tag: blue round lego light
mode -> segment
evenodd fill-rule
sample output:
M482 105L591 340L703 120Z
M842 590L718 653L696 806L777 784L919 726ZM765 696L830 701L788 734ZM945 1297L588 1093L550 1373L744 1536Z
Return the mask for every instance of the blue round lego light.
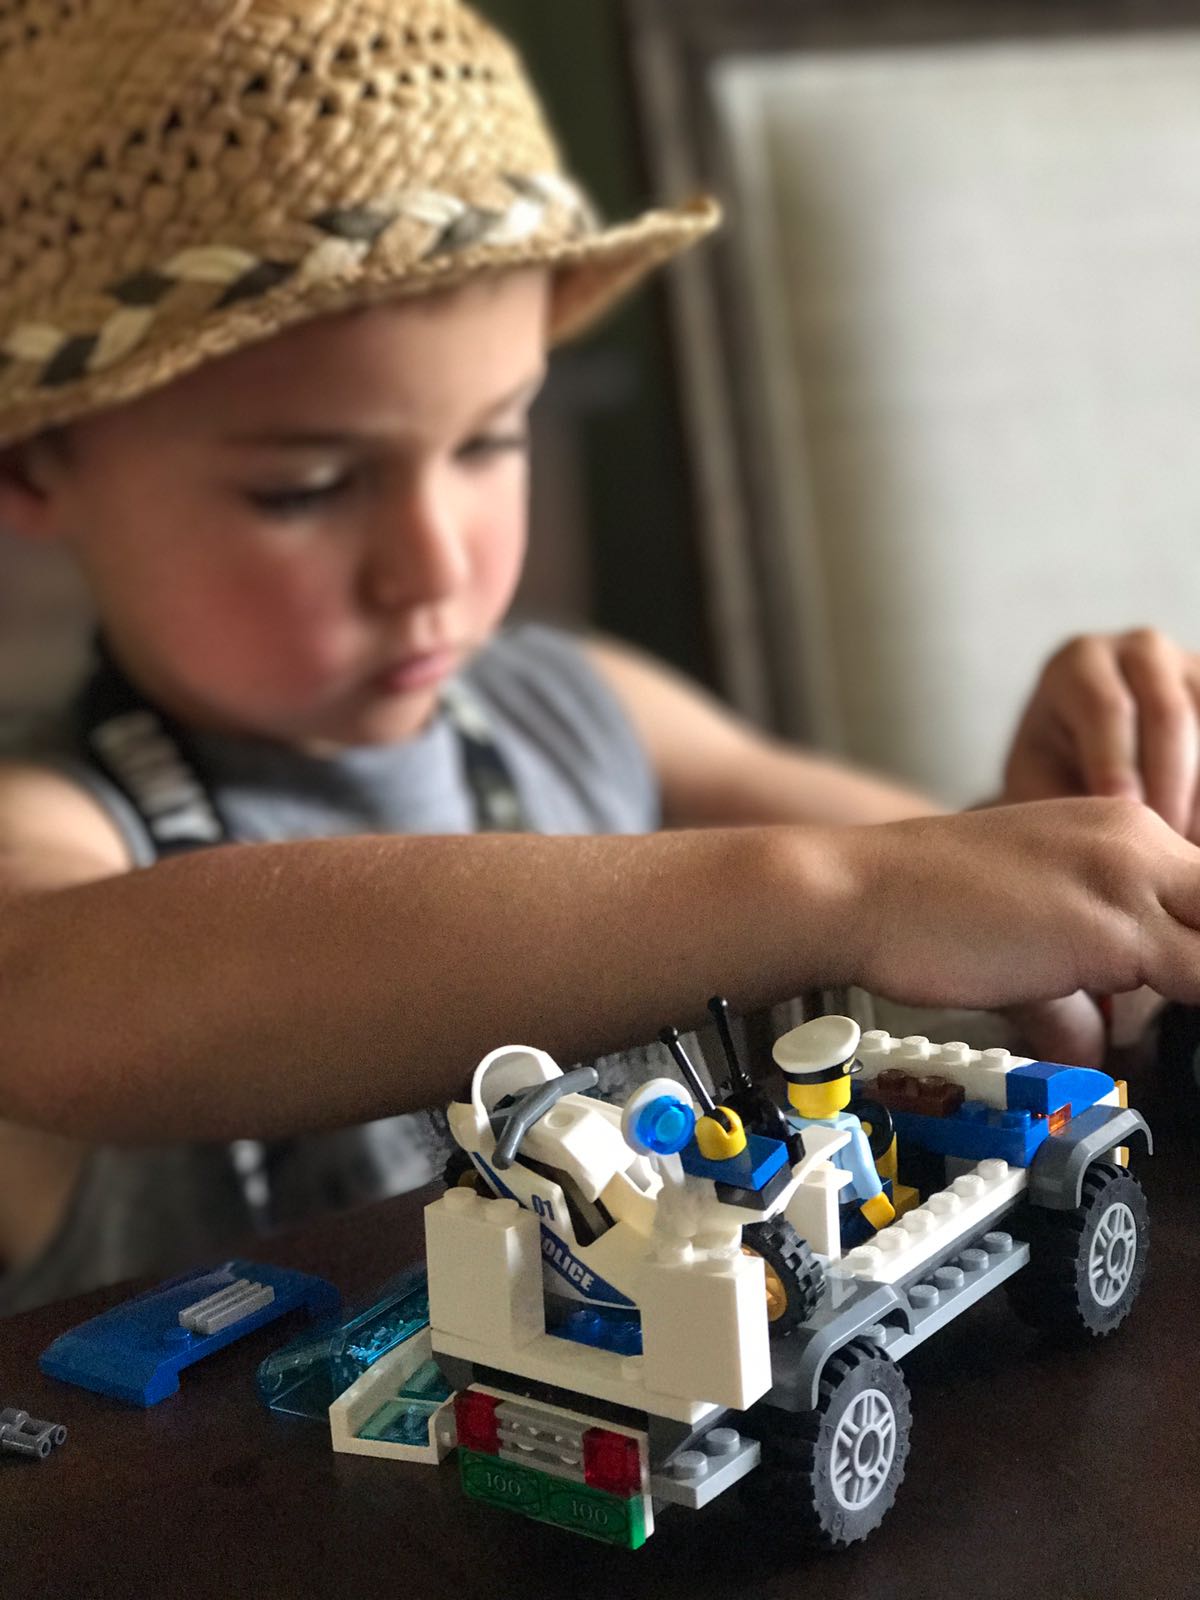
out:
M639 1110L635 1124L636 1138L649 1150L657 1154L675 1154L684 1148L692 1138L695 1125L695 1117L691 1108L679 1099L664 1095L650 1101Z

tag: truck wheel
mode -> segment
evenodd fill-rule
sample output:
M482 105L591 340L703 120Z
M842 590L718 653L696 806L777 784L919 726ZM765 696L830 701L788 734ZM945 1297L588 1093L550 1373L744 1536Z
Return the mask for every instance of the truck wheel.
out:
M1070 1212L1031 1207L1025 1215L1031 1262L1008 1282L1009 1296L1015 1310L1028 1324L1056 1335L1083 1339L1104 1336L1116 1329L1129 1313L1141 1287L1148 1255L1148 1211L1141 1185L1124 1169L1106 1162L1094 1162L1084 1175L1081 1204Z
M827 1360L820 1382L820 1398L816 1411L794 1414L763 1407L754 1416L762 1425L762 1468L748 1479L744 1496L759 1516L764 1515L776 1533L795 1534L808 1543L828 1549L842 1548L866 1537L884 1520L903 1478L908 1453L911 1416L908 1386L897 1364L867 1341L853 1341Z
M824 1270L809 1245L784 1218L743 1226L742 1247L744 1252L762 1258L765 1270L769 1331L773 1338L786 1336L809 1320L820 1301L824 1286Z

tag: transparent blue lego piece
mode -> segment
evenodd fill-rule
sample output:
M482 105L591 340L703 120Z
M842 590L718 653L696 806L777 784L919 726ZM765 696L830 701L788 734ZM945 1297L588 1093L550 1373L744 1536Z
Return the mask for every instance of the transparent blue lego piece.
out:
M87 1321L57 1338L38 1359L45 1374L136 1405L150 1406L178 1390L181 1370L299 1306L318 1316L336 1310L340 1297L332 1285L312 1275L253 1262L232 1260L217 1268L183 1275Z
M674 1154L682 1150L692 1138L696 1120L693 1111L684 1102L669 1095L662 1095L642 1107L636 1118L635 1137L646 1149L658 1154Z
M258 1368L256 1379L261 1398L273 1411L323 1421L333 1401L383 1355L428 1325L427 1276L423 1265L413 1265L387 1281L371 1305L339 1320L327 1319L318 1330L312 1330L267 1358Z

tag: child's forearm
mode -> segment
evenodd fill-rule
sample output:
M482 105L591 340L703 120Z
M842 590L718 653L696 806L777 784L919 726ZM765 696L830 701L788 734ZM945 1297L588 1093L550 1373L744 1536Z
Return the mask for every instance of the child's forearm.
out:
M546 1047L563 1062L652 1037L662 1023L698 1020L708 995L721 990L742 1010L848 981L920 1005L997 1006L1091 990L1115 994L1146 983L1168 997L1200 1003L1200 852L1140 804L1097 800L1051 802L871 827L696 830L634 838L367 838L224 848L77 887L13 896L0 920L0 1115L94 1141L261 1136L367 1118L442 1101L459 1090L481 1054L502 1043Z
M812 984L844 982L855 964L847 913L853 891L840 857L816 831L738 829L645 838L370 838L228 848L17 902L5 917L0 955L5 1021L0 1048L0 1104L4 1115L80 1137L107 1141L260 1136L372 1117L440 1102L459 1092L479 1056L500 1043L526 1042L547 1048L564 1061L652 1037L663 1022L695 1019L718 988L742 1008L768 1002Z

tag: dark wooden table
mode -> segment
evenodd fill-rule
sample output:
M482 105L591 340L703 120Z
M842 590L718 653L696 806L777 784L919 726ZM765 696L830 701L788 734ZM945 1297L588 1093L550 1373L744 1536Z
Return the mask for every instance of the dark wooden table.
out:
M1172 1139L1159 1116L1160 1153L1139 1165L1152 1202L1151 1273L1138 1309L1116 1337L1079 1355L1048 1349L1018 1323L998 1294L932 1339L905 1364L913 1392L913 1452L896 1507L874 1539L848 1554L813 1556L789 1547L786 1528L758 1523L729 1495L701 1514L671 1509L641 1552L619 1552L464 1500L452 1462L437 1469L332 1454L325 1426L273 1416L260 1405L251 1381L256 1363L295 1331L295 1323L266 1328L184 1373L180 1394L143 1412L39 1376L36 1356L56 1333L125 1296L113 1290L0 1322L0 1401L70 1426L68 1443L42 1464L0 1457L0 1595L48 1600L303 1597L524 1600L654 1596L656 1600L838 1600L967 1600L1054 1595L1070 1600L1194 1600L1200 1593L1200 1303L1194 1144ZM420 1194L308 1227L260 1252L269 1259L325 1274L349 1296L365 1294L421 1250Z

